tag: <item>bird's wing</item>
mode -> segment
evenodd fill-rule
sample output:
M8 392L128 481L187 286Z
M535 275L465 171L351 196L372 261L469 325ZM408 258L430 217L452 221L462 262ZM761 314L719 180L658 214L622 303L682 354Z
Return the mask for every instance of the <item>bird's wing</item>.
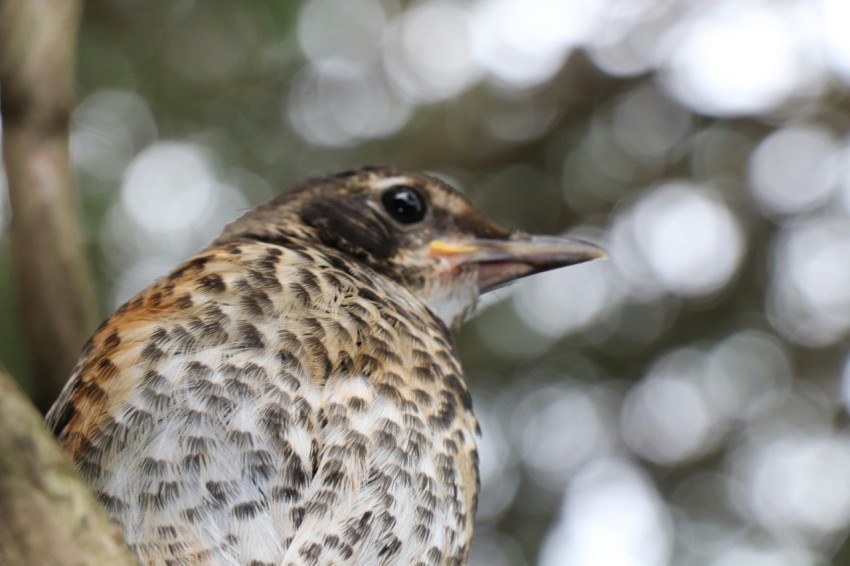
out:
M281 299L286 283L278 280L280 265L297 261L276 247L245 245L216 250L198 256L127 303L98 330L87 345L74 374L46 419L60 442L123 531L125 538L144 559L153 562L169 559L222 562L279 561L299 519L297 505L313 473L318 452L317 429L318 383L314 383L308 346L289 343L281 339L282 334L296 335L286 324L293 319L294 302Z

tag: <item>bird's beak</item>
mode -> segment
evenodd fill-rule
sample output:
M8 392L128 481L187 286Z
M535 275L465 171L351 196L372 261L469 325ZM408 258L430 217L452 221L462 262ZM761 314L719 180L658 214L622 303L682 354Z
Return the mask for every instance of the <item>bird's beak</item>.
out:
M451 270L458 270L466 266L475 265L478 269L478 286L482 293L519 278L549 270L594 260L607 258L605 251L590 243L575 239L555 237L531 236L519 233L512 235L510 239L478 239L453 241L449 240L435 240L430 243L429 249L431 256L444 261Z

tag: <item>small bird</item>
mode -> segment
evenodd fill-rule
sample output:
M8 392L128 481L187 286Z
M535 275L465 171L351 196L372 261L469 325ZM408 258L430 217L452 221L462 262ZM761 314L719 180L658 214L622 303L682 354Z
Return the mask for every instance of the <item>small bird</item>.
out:
M94 334L46 421L144 564L258 564L459 565L467 563L478 491L477 423L450 330L460 323L482 293L529 274L604 257L602 249L578 240L530 236L498 228L446 183L424 174L407 174L388 167L367 167L309 181L252 210L228 226L210 246L124 304Z

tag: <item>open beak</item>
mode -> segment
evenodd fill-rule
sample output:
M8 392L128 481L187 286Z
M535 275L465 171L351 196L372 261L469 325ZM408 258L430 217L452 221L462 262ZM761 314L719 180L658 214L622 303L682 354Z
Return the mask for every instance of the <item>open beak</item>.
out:
M607 258L605 251L590 243L575 239L555 237L533 236L517 233L509 239L476 239L459 241L435 240L430 243L430 256L444 260L452 270L475 264L478 269L478 286L482 293L514 280L537 273L594 260Z

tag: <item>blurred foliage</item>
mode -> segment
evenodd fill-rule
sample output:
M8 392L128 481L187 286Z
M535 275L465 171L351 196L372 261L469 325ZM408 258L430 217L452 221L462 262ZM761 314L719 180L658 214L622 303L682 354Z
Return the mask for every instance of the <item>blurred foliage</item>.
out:
M528 279L485 300L458 340L482 424L483 491L472 564L623 565L802 565L850 563L850 442L845 409L850 396L847 337L850 330L850 103L850 43L845 30L850 10L843 0L756 1L476 0L252 2L103 0L86 4L79 58L79 102L72 124L72 152L84 223L105 314L211 239L227 220L303 178L373 162L433 172L451 180L500 223L532 232L574 234L606 246L612 259ZM4 250L0 256L3 361L17 376L26 377Z

